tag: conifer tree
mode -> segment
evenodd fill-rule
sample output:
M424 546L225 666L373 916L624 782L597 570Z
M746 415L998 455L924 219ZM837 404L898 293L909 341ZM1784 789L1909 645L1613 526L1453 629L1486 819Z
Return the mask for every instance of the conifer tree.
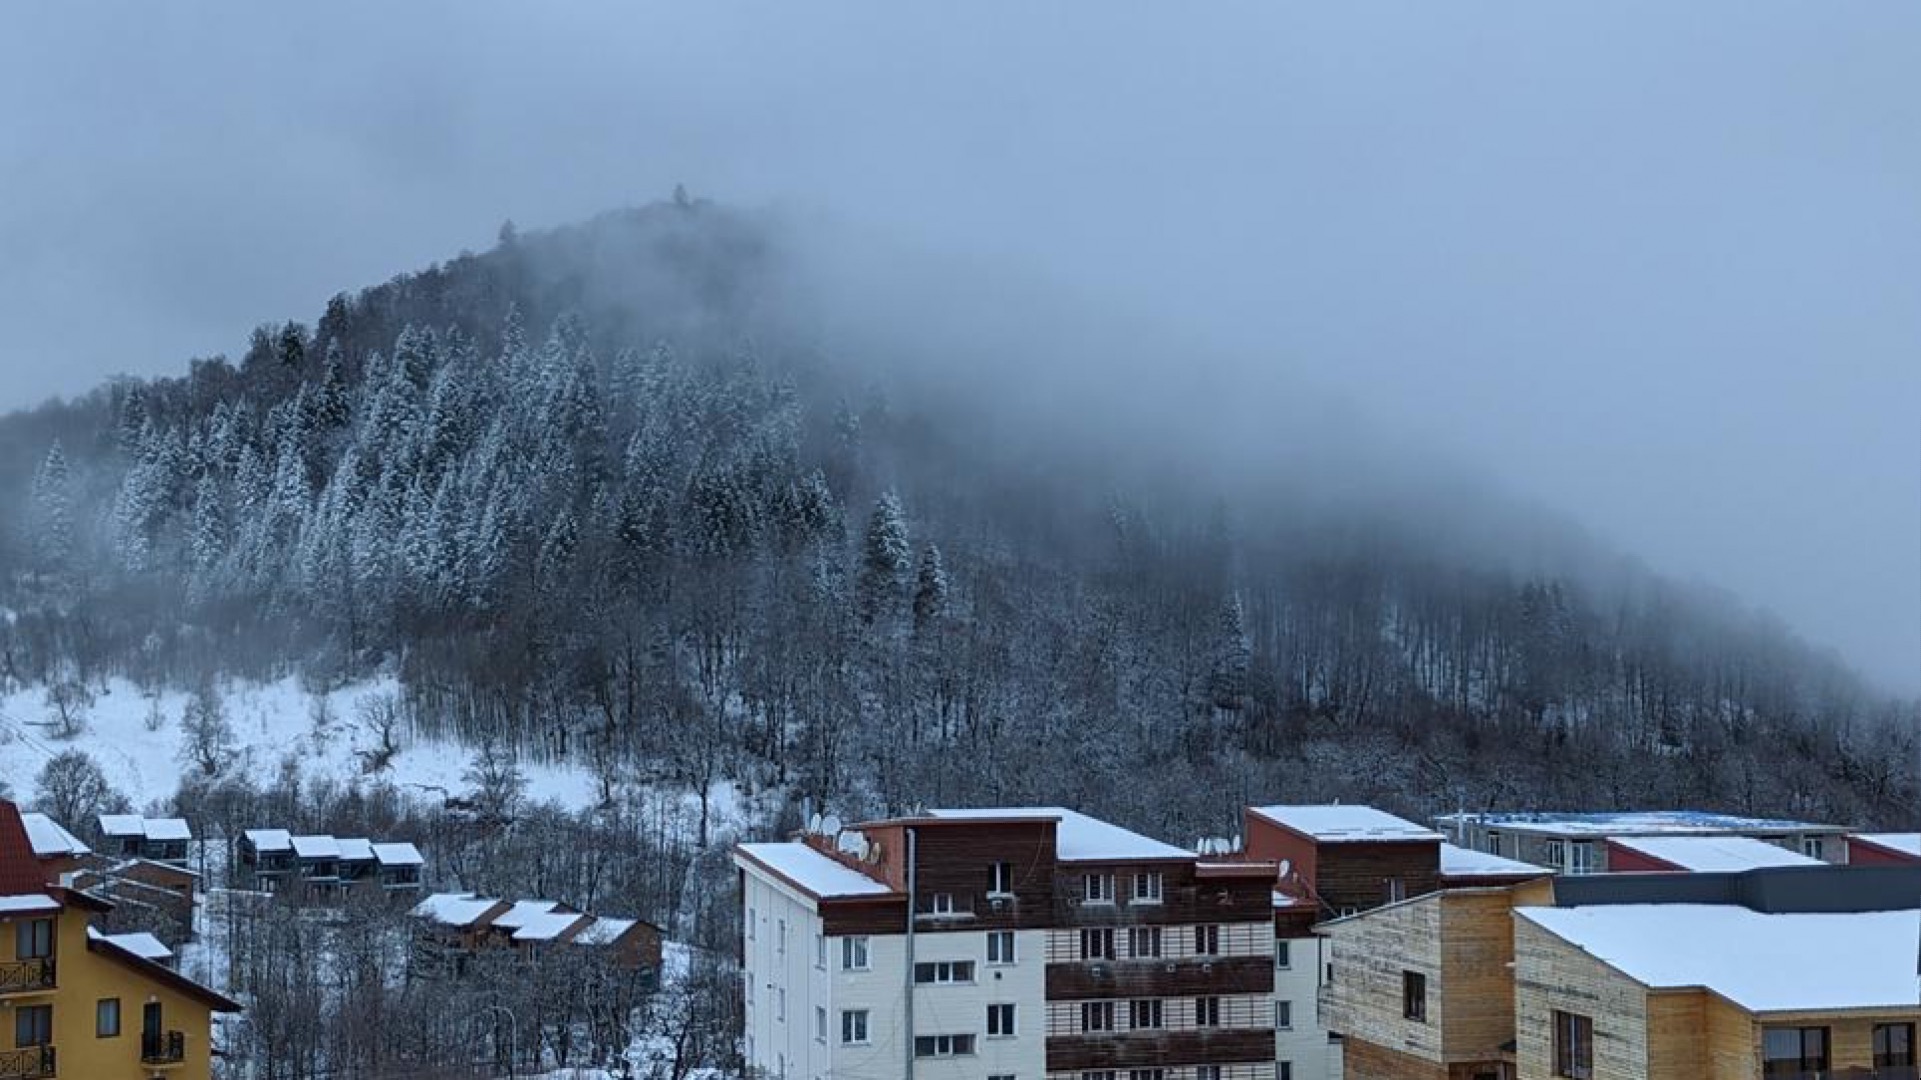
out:
M857 613L864 624L871 624L895 611L899 603L900 593L912 564L904 517L898 497L889 490L877 500L865 534L856 586Z

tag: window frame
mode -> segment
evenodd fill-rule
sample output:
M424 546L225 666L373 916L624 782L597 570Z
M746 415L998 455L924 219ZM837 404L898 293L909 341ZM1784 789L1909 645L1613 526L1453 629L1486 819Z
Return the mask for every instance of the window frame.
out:
M1014 896L1013 881L1013 864L1009 862L995 862L990 864L990 879L987 895L991 897L1010 897Z
M1082 1001L1080 1033L1098 1032L1112 1033L1117 1030L1117 1018L1113 1000Z
M15 1023L14 1046L20 1050L53 1045L53 1004L13 1005Z
M1112 906L1116 901L1115 875L1111 873L1084 873L1083 878L1083 903L1089 905Z
M990 1003L986 1006L987 1014L985 1038L1014 1038L1018 1036L1017 1011L1015 1003Z
M1129 1000L1129 1031L1154 1031L1165 1030L1166 1011L1162 1000L1158 998L1137 998Z
M1084 927L1081 931L1081 961L1086 962L1104 962L1116 959L1116 948L1114 927ZM1095 943L1101 947L1090 951L1090 942Z
M1274 1022L1276 1031L1293 1031L1292 1016L1292 999L1277 999L1274 1003Z
M1015 966L1018 962L1018 950L1016 933L1011 930L997 930L987 932L987 940L985 965L991 967ZM1004 944L1004 948L998 947Z
M1292 970L1291 949L1292 941L1288 939L1277 939L1276 943L1275 966L1277 970Z
M1220 951L1219 934L1219 924L1194 924L1193 929L1193 952L1195 956L1216 957L1222 955Z
M841 1038L840 1045L849 1046L871 1045L870 1009L842 1009L841 1014Z
M1551 1059L1554 1076L1568 1080L1592 1080L1594 1042L1593 1019L1586 1015L1554 1009L1551 1014Z
M1194 1027L1199 1028L1217 1028L1221 1026L1221 997L1217 995L1201 995L1194 998Z
M1164 903L1164 874L1158 870L1137 871L1130 876L1130 905L1159 905ZM1149 888L1143 889L1144 882Z
M1427 977L1425 973L1408 970L1402 970L1402 993L1403 1019L1427 1024L1429 1012L1427 1000L1428 996Z
M42 960L52 959L57 938L53 919L47 918L25 919L16 924L15 959L19 961Z
M1129 926L1128 931L1128 954L1130 959L1161 959L1164 955L1164 941L1163 928L1159 926ZM1144 943L1148 946L1144 951L1142 947Z
M1916 1045L1917 1024L1903 1020L1874 1024L1871 1037L1871 1052L1874 1067L1878 1069L1889 1068L1912 1068L1917 1064ZM1891 1036L1899 1031L1903 1037L1903 1050L1897 1051L1892 1045L1893 1039L1884 1037Z
M871 971L871 943L868 935L851 935L842 938L842 956L841 971Z
M123 1031L121 999L117 997L99 998L96 1003L96 1038L119 1038ZM106 1022L110 1012L112 1022L110 1031Z

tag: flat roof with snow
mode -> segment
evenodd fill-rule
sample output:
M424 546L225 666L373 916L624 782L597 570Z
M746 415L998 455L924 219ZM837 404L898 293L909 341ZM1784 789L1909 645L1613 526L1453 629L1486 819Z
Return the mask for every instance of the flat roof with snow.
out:
M405 842L392 842L390 843L375 843L371 845L373 857L383 866L424 866L424 858L414 844Z
M192 839L191 831L186 821L180 818L145 818L139 815L113 814L100 814L98 821L102 834L116 839L139 838L154 841L184 841Z
M817 899L889 896L896 892L885 883L846 866L800 842L739 843L737 851L738 856L768 871Z
M1700 872L1731 872L1773 866L1826 866L1822 861L1762 840L1743 836L1709 835L1617 838L1610 841L1619 846L1673 865L1684 870Z
M340 843L330 835L291 836L290 844L297 857L304 859L338 859L341 854Z
M290 831L281 829L250 829L244 831L244 836L257 852L266 853L286 852L292 850Z
M1554 872L1550 869L1524 862L1466 848L1443 842L1440 847L1440 872L1445 877L1467 877L1544 876Z
M1435 819L1449 826L1477 825L1510 831L1569 836L1606 837L1660 835L1696 835L1762 833L1844 832L1839 827L1799 821L1761 818L1691 810L1667 810L1659 811L1576 812L1542 811L1450 814Z
M1515 916L1533 923L1651 988L1707 988L1753 1013L1914 1007L1916 986L1915 958L1921 939L1921 911L1762 914L1734 905L1653 904L1552 908L1516 908Z
M1438 841L1444 839L1439 832L1370 806L1333 804L1329 805L1274 805L1251 807L1252 812L1275 823L1319 841L1336 842L1381 841Z
M982 808L929 810L926 816L939 820L1052 820L1056 822L1056 858L1068 862L1113 862L1170 859L1194 860L1194 853L1070 809L1059 807L1025 807L1021 808Z
M90 854L92 850L72 833L44 813L34 812L22 812L20 816L29 838L29 842L36 856L42 858Z
M339 838L337 842L340 857L343 861L358 862L372 862L375 857L372 843L364 838Z
M1866 833L1854 835L1853 839L1864 841L1879 847L1921 858L1921 833Z

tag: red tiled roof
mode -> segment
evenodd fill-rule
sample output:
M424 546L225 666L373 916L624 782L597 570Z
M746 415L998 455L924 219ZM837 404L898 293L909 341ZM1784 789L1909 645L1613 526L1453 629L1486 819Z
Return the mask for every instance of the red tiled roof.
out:
M46 881L17 806L10 801L0 800L0 896L45 893Z

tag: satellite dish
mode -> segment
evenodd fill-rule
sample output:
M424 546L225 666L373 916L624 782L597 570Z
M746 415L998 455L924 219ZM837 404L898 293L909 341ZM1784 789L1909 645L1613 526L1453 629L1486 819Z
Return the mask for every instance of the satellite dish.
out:
M829 813L820 820L820 830L828 834L839 834L842 829L842 823L836 814Z
M873 849L873 845L864 833L857 833L857 847L858 857L864 861L870 859Z
M822 831L823 820L820 814L814 814L810 817L807 828L807 831L812 834L820 834Z
M1285 881L1292 873L1292 867L1291 860L1283 859L1280 863L1278 869L1278 876Z
M1231 847L1227 850L1236 851L1242 850L1242 838L1239 834L1235 834L1231 842Z

